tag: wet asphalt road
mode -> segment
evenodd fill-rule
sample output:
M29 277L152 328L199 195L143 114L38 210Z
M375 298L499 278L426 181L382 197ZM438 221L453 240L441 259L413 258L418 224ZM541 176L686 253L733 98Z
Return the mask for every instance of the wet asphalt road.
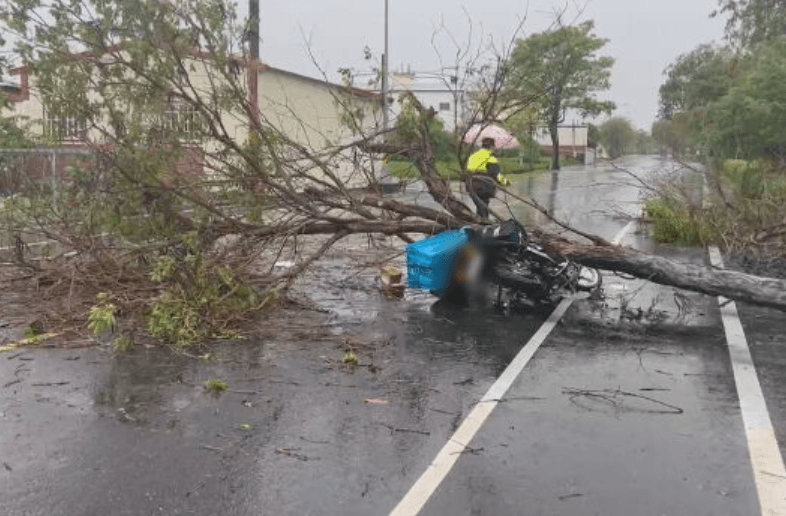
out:
M475 404L546 318L549 312L505 314L435 304L428 295L409 291L404 301L388 301L375 292L371 275L345 276L353 256L338 256L315 273L309 295L331 313L276 314L275 332L264 341L219 344L206 361L151 347L117 358L102 347L82 351L34 350L0 355L0 515L387 515L422 473ZM610 276L604 279L606 299L576 301L426 505L422 515L632 516L691 515L755 515L760 513L729 359L715 299ZM628 221L599 212L605 207L630 215L638 212L639 194L627 176L615 170L600 168L537 174L514 185L577 225L612 239ZM783 314L741 305L741 315L781 447L786 441L786 347ZM696 261L706 260L702 251L658 247L634 230L624 242L643 249ZM226 379L231 390L217 397L206 393L201 384L213 376ZM659 164L654 158L631 158L627 165L643 173ZM340 363L347 348L361 358L358 367ZM533 223L538 217L512 205L514 214Z

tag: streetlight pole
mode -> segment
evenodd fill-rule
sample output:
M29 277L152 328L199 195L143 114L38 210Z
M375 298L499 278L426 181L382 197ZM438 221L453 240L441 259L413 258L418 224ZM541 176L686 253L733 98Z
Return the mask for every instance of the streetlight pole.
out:
M382 101L383 123L383 131L387 131L389 127L388 104L388 98L389 86L388 82L389 64L389 43L388 32L389 10L389 0L384 0L384 52L382 58Z

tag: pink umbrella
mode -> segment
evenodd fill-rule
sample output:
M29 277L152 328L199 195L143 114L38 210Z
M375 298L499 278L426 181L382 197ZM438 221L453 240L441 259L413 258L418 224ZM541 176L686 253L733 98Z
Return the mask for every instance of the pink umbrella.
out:
M495 148L500 149L512 149L519 148L521 145L515 136L500 126L494 125L489 125L485 127L481 125L475 125L468 130L464 138L464 142L480 146L481 142L483 138L493 138L495 141Z

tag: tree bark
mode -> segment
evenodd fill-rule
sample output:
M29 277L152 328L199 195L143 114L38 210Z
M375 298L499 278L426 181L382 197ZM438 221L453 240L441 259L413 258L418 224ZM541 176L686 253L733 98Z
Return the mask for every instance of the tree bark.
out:
M659 284L670 286L714 296L722 296L734 300L786 311L786 280L762 277L725 269L720 269L673 260L640 252L628 247L611 245L607 246L578 244L550 234L535 230L531 231L543 244L548 251L586 266L624 273Z
M550 134L552 142L552 153L553 151L552 168L554 170L560 170L561 167L560 162L560 147L559 134L558 132L559 128L557 122L552 120L550 127Z
M552 100L553 104L551 108L552 110L549 122L549 129L552 142L552 150L553 154L552 169L555 170L560 170L560 152L559 125L562 118L561 114L562 110L561 102L562 86L557 84L554 88L554 96Z

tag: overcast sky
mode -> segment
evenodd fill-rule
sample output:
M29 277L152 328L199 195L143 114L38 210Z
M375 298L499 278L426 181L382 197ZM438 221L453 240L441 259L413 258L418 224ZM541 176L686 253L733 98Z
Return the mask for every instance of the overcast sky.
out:
M617 114L628 117L639 128L649 129L657 113L658 89L663 80L663 69L679 55L703 43L722 42L724 20L708 17L717 5L717 0L590 0L585 4L571 1L566 20L575 18L579 10L576 5L584 6L579 22L590 18L596 22L596 35L610 40L603 53L616 59L609 98L618 104ZM309 75L320 75L306 49L311 48L319 65L334 78L338 67L351 67L361 71L370 67L363 59L363 47L368 46L377 55L382 54L384 0L261 0L261 59L274 66ZM546 0L484 0L463 3L455 0L390 0L390 39L391 69L410 65L413 71L435 71L440 65L431 43L433 30L443 22L457 37L466 37L469 28L463 8L473 17L476 35L480 25L487 36L493 34L500 41L508 39L518 25L518 19L525 16L524 35L545 30L553 20L555 11L565 6L565 2ZM246 12L245 0L239 0L241 12Z

